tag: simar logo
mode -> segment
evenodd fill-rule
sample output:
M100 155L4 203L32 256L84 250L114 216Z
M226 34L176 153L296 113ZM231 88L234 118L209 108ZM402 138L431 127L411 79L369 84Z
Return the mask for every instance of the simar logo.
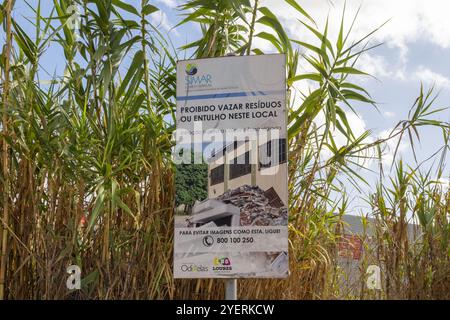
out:
M231 261L228 257L215 257L213 261L213 271L230 271L232 270Z
M186 69L185 70L186 74L192 76L196 74L198 70L198 66L195 64L190 64L190 63L186 65Z
M192 89L210 87L212 86L212 75L210 74L200 74L199 72L199 68L196 64L190 63L188 65L187 63L185 70L186 74L185 81L187 88Z

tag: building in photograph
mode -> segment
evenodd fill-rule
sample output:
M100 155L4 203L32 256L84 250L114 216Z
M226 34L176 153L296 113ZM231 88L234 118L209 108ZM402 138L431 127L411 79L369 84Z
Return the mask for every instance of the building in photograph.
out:
M269 140L264 143L259 143L257 150L251 146L256 143L249 140L243 141L236 141L214 152L208 160L208 198L215 198L221 195L226 191L232 189L245 185L257 185L263 190L269 192L275 192L279 199L283 199L283 202L287 201L288 197L287 182L287 150L286 139ZM282 203L286 206L288 203Z

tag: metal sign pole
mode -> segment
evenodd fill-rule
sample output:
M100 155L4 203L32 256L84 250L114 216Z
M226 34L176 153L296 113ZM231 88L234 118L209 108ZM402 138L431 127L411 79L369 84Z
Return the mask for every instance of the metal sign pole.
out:
M226 280L225 281L225 300L237 300L237 279L228 279ZM257 159L258 142L252 141L250 143L250 151L252 152L251 163L251 185L256 186L256 170L257 168L254 160ZM225 187L225 191L229 188Z
M225 300L237 300L237 279L228 279L226 280L225 281Z

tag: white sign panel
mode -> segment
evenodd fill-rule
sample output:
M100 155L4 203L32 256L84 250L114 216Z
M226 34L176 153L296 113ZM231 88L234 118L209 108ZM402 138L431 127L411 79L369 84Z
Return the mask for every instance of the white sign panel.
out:
M227 57L179 61L177 65L177 124L175 157L176 167L176 201L175 224L174 272L175 278L216 278L265 277L282 278L288 276L288 217L287 164L285 55L269 55Z

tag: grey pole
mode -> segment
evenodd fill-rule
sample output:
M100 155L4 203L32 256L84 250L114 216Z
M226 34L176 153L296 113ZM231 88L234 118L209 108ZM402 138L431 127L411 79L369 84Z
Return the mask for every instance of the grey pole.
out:
M225 300L237 300L237 279L228 279L226 280L225 281ZM230 52L226 55L229 56L236 56L235 52ZM227 183L224 187L225 192L226 191L228 190L228 181L226 181ZM228 163L226 157L225 159L225 168L229 167L228 166ZM226 179L228 179L228 172L226 171L224 172ZM227 153L226 151L226 155L227 157Z
M225 281L225 300L237 300L237 279L228 279L226 280Z

